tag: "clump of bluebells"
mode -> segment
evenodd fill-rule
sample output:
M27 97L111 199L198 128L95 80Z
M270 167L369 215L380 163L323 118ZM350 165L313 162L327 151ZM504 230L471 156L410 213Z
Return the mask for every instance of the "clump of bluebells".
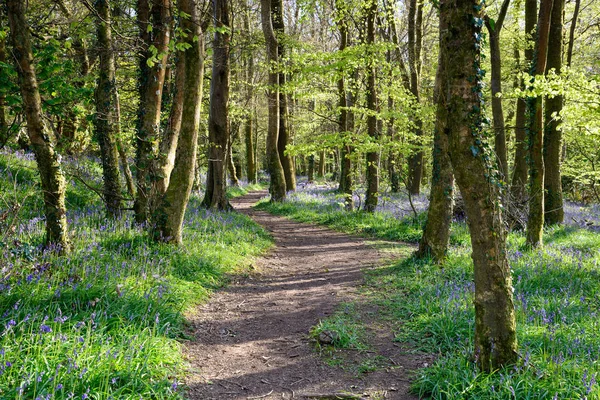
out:
M84 186L76 183L69 185L67 199L71 199L68 218L75 248L69 256L61 257L42 248L44 222L39 213L36 178L21 181L33 168L31 157L20 153L15 156L0 153L0 166L12 174L0 174L0 188L13 188L11 195L22 204L17 223L1 248L0 283L0 398L23 399L98 399L181 398L182 390L179 381L185 369L177 339L181 336L185 310L205 297L208 292L224 283L225 273L241 266L270 246L270 237L248 218L233 213L219 215L199 208L200 199L194 195L186 218L185 245L178 248L151 242L144 229L138 226L128 216L118 221L107 220L102 206L97 198L91 198ZM100 171L95 160L88 160L76 167L93 175Z

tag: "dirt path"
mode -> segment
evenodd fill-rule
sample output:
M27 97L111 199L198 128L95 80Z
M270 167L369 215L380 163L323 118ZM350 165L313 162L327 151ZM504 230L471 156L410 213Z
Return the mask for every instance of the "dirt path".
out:
M316 352L308 337L309 329L322 319L332 314L340 302L350 299L357 286L362 283L362 269L376 265L381 256L377 250L367 246L362 239L338 233L322 227L298 223L250 208L267 193L258 191L232 201L237 210L247 214L273 234L277 246L268 256L257 261L259 273L235 283L216 294L192 319L195 339L186 345L187 356L192 366L192 373L187 382L190 389L187 395L191 399L275 399L310 398L311 394L330 394L349 391L367 399L415 399L408 393L410 373L428 361L427 357L410 354L391 341L392 333L374 325L369 331L373 347L370 356L377 355L379 361L384 360L387 367L371 373L358 373L327 365Z

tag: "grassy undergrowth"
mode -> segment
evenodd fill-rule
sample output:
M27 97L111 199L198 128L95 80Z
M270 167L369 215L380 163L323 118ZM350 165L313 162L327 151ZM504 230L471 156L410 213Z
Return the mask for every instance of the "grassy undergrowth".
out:
M368 300L377 304L382 313L395 327L397 340L412 343L415 349L439 355L435 364L419 371L413 390L421 396L440 399L599 399L600 391L596 381L600 372L600 234L571 227L560 227L547 230L544 238L546 245L543 250L524 251L525 238L519 232L509 235L509 259L513 272L520 359L518 365L488 374L478 372L472 360L474 321L473 296L473 272L467 228L463 225L453 227L453 244L447 261L441 266L408 257L367 273L366 295ZM404 220L395 221L389 215L356 213L347 213L332 205L324 205L312 197L300 195L283 204L261 204L260 208L303 221L321 223L346 232L356 232L386 239L395 238L414 241L420 237L420 228ZM347 324L355 326L361 322L349 320Z
M186 371L177 339L184 336L184 314L191 306L205 299L209 292L225 284L228 274L244 268L252 258L266 250L272 243L269 235L247 217L234 213L213 213L202 209L197 195L192 198L187 215L183 246L179 248L152 243L143 230L127 218L115 222L106 220L103 209L95 195L78 182L71 182L67 197L74 248L70 256L60 257L42 251L43 221L39 218L41 207L36 185L37 179L33 162L26 156L0 155L0 211L7 209L17 201L22 205L11 234L0 238L4 243L1 250L0 287L0 398L5 399L129 399L181 398L179 382ZM90 177L97 178L98 164L91 162L84 166ZM240 187L232 195L244 194L245 189Z

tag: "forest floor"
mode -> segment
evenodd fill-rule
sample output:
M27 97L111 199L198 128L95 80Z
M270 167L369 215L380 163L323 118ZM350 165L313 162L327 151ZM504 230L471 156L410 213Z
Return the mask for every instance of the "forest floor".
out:
M191 399L266 399L321 398L412 399L417 398L409 392L411 379L417 369L431 364L433 356L415 352L408 346L395 342L392 328L377 316L377 308L360 301L360 288L363 283L363 271L381 265L386 255L363 239L332 231L320 226L295 222L252 208L267 192L255 192L231 201L237 210L248 215L270 232L275 240L275 248L265 257L257 260L254 271L246 276L235 276L230 286L214 295L211 300L190 316L190 335L193 339L186 344L186 355L192 368L186 383L189 389L187 395ZM366 345L356 349L341 350L319 345L310 335L311 329L346 305L352 303L352 313L359 313L364 324Z

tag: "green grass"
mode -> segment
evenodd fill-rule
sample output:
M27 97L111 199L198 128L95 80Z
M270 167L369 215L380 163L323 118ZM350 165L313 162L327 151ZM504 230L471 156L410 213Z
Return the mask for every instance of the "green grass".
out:
M351 349L362 350L366 349L364 328L355 322L356 313L354 305L350 303L346 303L341 305L339 310L330 317L320 321L317 325L312 328L310 332L310 337L316 340L319 346L319 338L322 333L327 334L332 340L331 347L343 349Z
M185 313L194 305L206 299L211 291L227 283L228 275L246 269L253 257L262 254L272 243L270 236L247 217L236 213L214 213L201 209L199 197L193 196L189 206L184 233L184 245L179 248L151 242L145 232L128 218L118 221L107 221L96 196L79 183L69 184L67 197L74 248L70 255L62 257L42 251L43 222L38 219L40 206L34 162L5 154L0 156L0 212L17 202L22 206L18 210L14 233L4 237L9 223L0 224L0 241L4 241L0 276L0 399L68 398L113 399L152 399L181 398L179 383L186 371L179 342L185 335ZM89 161L84 168L94 178L100 167Z
M509 259L513 273L520 360L517 365L489 373L479 373L473 361L474 310L473 305L473 272L468 231L465 224L453 226L452 246L447 261L441 265L405 257L389 265L367 272L367 283L363 292L367 300L378 305L382 316L396 330L396 340L411 343L414 349L438 355L436 363L419 371L413 389L418 395L438 399L600 399L600 390L596 382L600 373L600 234L570 227L559 227L546 230L544 238L546 244L544 250L525 250L525 237L519 233L509 234ZM405 220L396 221L382 214L349 213L336 209L335 205L325 206L313 197L300 195L283 204L261 203L260 208L302 221L320 223L344 232L359 233L379 238L415 241L420 237L420 228ZM343 324L361 326L360 316L353 314L355 319L346 320ZM327 207L332 207L333 213L324 212Z

